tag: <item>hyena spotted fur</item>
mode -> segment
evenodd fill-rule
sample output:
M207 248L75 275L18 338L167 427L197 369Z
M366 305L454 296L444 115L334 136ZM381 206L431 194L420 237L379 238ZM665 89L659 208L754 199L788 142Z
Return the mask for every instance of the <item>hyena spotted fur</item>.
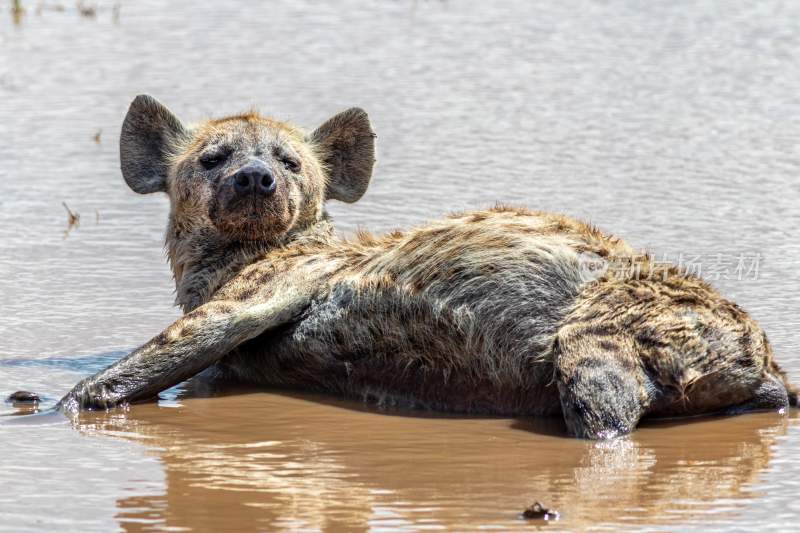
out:
M121 134L121 169L127 184L138 193L166 192L171 202L166 243L183 317L123 360L80 382L59 404L62 409L103 408L148 399L195 374L274 387L321 391L381 404L456 412L507 415L562 415L572 436L606 438L631 432L642 417L675 416L783 408L798 401L796 392L774 360L767 338L755 321L702 280L639 255L626 242L565 216L505 207L453 215L417 228L376 237L363 232L348 240L335 237L324 203L330 199L355 203L367 189L373 170L375 137L365 111L354 108L335 116L311 133L253 112L187 127L151 96L138 96L130 106ZM585 257L599 258L609 269L587 277Z

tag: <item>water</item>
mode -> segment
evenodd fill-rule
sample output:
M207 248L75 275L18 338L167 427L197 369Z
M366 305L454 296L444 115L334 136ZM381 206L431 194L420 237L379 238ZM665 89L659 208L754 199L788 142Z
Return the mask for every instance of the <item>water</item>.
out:
M147 340L178 316L161 244L168 207L165 197L140 197L125 188L118 169L118 130L128 104L136 93L151 92L186 120L256 108L311 128L345 107L358 104L369 111L379 139L379 165L369 193L358 204L330 206L342 233L363 227L379 231L416 224L448 211L506 202L573 214L674 261L691 264L761 321L791 379L800 383L800 244L800 180L800 4L785 2L507 2L502 4L419 1L319 3L311 0L276 2L264 7L243 1L225 3L122 1L116 21L113 2L101 2L93 17L81 16L72 2L37 7L31 0L16 24L6 2L0 10L0 395L22 388L44 394L47 407L79 380ZM645 426L630 437L603 444L566 439L559 422L446 417L409 412L384 413L324 397L241 390L217 396L191 385L167 392L160 402L118 411L86 414L73 424L59 416L0 417L0 531L241 530L531 529L517 515L536 499L562 512L561 520L547 529L664 530L793 529L800 514L799 414L762 414ZM63 202L82 217L69 233ZM0 415L15 409L0 403Z

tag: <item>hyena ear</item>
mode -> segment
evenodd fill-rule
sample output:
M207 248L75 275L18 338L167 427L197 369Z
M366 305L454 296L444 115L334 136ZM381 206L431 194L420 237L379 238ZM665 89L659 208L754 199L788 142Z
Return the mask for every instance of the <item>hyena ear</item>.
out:
M124 179L131 189L142 194L165 191L171 148L188 133L178 118L154 98L148 95L139 95L132 102L123 123L120 140L120 152L121 168Z
M334 199L350 203L357 201L366 191L369 185L375 160L375 134L372 129L367 113L359 108L351 108L329 119L312 133L309 140L314 146L328 172L328 184L325 199Z

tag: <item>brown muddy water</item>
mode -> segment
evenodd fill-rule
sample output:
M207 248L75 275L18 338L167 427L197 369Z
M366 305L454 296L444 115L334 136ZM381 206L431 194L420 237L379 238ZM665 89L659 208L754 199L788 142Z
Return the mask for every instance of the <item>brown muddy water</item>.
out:
M154 94L186 119L236 112L251 106L311 128L347 105L367 108L379 137L379 164L371 190L356 206L331 205L340 230L387 230L421 222L444 212L505 202L580 216L670 260L693 266L762 322L791 378L800 383L800 61L800 2L676 2L570 1L475 3L438 1L346 2L121 2L83 3L83 16L72 1L22 2L23 12L11 13L11 2L0 3L0 395L24 388L45 395L41 414L25 417L9 404L0 404L0 531L479 530L794 530L800 518L800 416L795 412L648 424L630 437L603 443L566 439L559 421L452 417L418 412L380 412L363 405L318 396L251 390L212 391L190 382L162 394L159 402L103 413L86 413L74 422L45 411L76 382L153 336L178 316L161 244L168 206L165 197L141 197L127 190L118 171L118 129L129 101L140 91ZM526 523L518 514L536 499L562 512L560 522ZM63 201L81 218L69 234Z

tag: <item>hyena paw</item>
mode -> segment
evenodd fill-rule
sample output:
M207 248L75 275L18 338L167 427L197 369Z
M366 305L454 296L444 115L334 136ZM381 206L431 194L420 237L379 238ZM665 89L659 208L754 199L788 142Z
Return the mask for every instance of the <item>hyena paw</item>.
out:
M117 404L110 390L105 386L82 381L76 385L73 389L58 402L56 408L66 413L76 413L81 410L86 410L109 409L113 407Z
M788 391L784 384L777 378L773 376L767 376L755 390L752 399L741 404L730 407L725 410L725 414L733 415L751 411L784 410L789 407L791 403Z
M627 374L615 365L603 365L596 368L579 367L573 375L558 384L563 414L569 433L579 438L596 439L608 439L630 433L636 426L643 412L641 386L634 376Z

